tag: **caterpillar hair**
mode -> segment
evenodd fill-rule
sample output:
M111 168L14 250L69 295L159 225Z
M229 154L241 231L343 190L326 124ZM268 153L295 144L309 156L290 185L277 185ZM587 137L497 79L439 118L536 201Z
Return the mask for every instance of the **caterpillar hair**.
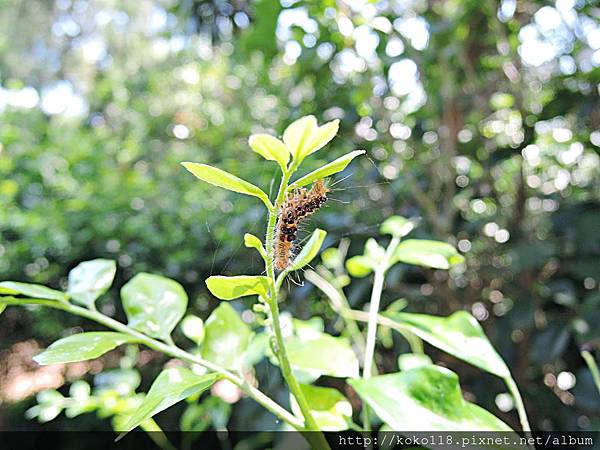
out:
M327 198L326 194L329 190L325 185L324 179L321 179L314 182L310 190L303 188L297 189L287 195L286 199L280 207L276 227L276 233L274 245L274 261L276 270L284 270L290 264L292 257L292 250L297 237L298 228L300 224L304 219L312 214L326 202Z

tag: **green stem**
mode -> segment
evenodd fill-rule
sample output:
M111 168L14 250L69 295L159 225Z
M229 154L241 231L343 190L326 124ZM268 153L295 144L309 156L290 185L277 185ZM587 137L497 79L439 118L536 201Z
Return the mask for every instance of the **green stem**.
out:
M304 419L304 430L309 432L304 435L314 449L322 449L326 450L330 448L322 432L312 433L310 431L320 431L314 419L311 411L291 368L282 332L279 314L278 299L279 288L282 280L278 283L275 273L274 262L274 240L278 209L285 199L286 191L292 171L290 170L283 173L274 207L269 211L265 243L265 249L267 253L266 264L266 272L271 281L270 285L268 302L276 346L275 350L282 375L290 391L296 400Z
M17 298L10 296L8 297L0 297L1 302L10 305L24 305L37 304L65 311L94 321L116 331L124 333L135 337L138 342L150 348L170 356L187 362L191 364L197 364L221 375L236 385L246 394L282 420L286 422L299 431L304 429L303 422L258 389L248 384L246 380L211 362L189 353L173 345L169 345L148 336L96 311L94 311L65 302L51 300L31 298Z
M600 372L596 363L591 353L586 350L581 351L581 355L585 361L591 373L595 384L600 394Z
M365 379L370 378L374 369L373 363L376 340L378 317L380 303L386 272L391 264L391 259L400 241L400 237L394 237L391 241L386 250L385 256L374 271L374 281L371 294L367 328L367 337L364 357L362 377ZM370 408L365 403L363 415L363 428L367 431L371 430Z
M525 433L530 435L531 429L528 419L524 404L519 390L511 375L504 378L505 383L507 386L515 401L515 407L516 407L520 422L522 428Z

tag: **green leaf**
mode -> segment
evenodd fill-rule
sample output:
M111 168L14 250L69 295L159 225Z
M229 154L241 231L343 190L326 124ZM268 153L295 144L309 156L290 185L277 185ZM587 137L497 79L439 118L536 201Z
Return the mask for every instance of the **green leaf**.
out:
M334 337L324 333L306 333L306 337L292 337L286 341L286 345L291 366L295 369L302 371L316 377L323 375L344 378L351 377L349 378L357 377L359 372L359 365L355 354L349 342L345 338L339 337Z
M4 282L0 282L0 294L19 295L35 298L51 300L66 301L68 300L68 295L60 291L54 290L41 285L10 281L6 281Z
M288 191L310 184L317 180L322 179L339 172L343 171L355 157L366 152L363 150L356 150L344 155L314 171L307 174L294 182L288 187Z
M3 313L7 306L5 303L0 303L0 314L2 314Z
M510 376L509 370L502 358L495 350L486 336L480 325L472 315L465 311L458 311L447 317L439 317L423 314L401 313L386 313L385 316L395 321L401 327L416 335L433 346L486 371L502 378Z
M431 359L426 354L418 353L407 353L401 354L398 358L398 366L401 371L405 371L427 365L433 364Z
M228 369L235 370L241 370L245 357L245 353L248 347L252 334L247 324L242 321L240 317L230 304L226 303L221 303L211 314L207 320L205 326L205 336L202 348L202 354L203 358Z
M180 367L164 369L155 380L141 405L137 409L128 422L123 431L117 439L121 439L124 435L138 426L147 419L192 395L201 393L212 386L221 376L213 373L200 376L185 368Z
M323 431L340 431L347 430L352 420L352 406L346 397L336 389L331 388L300 384L300 388L307 402L313 416L319 428ZM290 400L292 411L298 416L302 416L301 411L294 397L290 394Z
M370 274L374 270L373 263L368 257L362 255L358 255L350 258L346 261L346 269L350 275L356 278L362 278Z
M268 208L272 207L267 195L258 187L227 172L209 165L189 162L183 162L182 165L195 176L200 179L213 185L236 192L260 198Z
M464 259L452 245L439 241L415 239L411 239L400 243L393 257L393 261L433 268L440 269L447 269L456 264L462 263Z
M268 160L276 161L281 167L284 171L289 160L290 154L285 144L280 140L273 136L266 134L255 134L250 136L249 141L249 145L254 151Z
M107 291L113 281L116 271L116 266L115 261L104 259L97 259L88 261L81 263L69 272L68 283L68 293L75 302L88 306L93 305L96 299Z
M383 222L380 228L380 234L388 234L399 238L403 237L407 235L413 230L415 226L414 222L410 220L400 216L391 216Z
M261 240L257 237L249 233L245 233L244 236L244 245L249 248L262 249L262 244Z
M312 137L316 132L318 128L317 121L313 115L309 115L301 118L295 121L286 128L283 135L283 140L288 150L299 163L302 159L301 156L309 146L310 141Z
M187 307L188 298L182 286L177 282L168 278L147 273L139 273L121 288L121 296L124 309L128 319L128 323L131 327L157 338L164 339L168 338L174 328L184 315Z
M85 332L66 337L59 340L50 345L47 349L33 358L39 365L44 365L75 362L88 360L97 358L120 345L127 343L139 342L137 339L127 334L115 332Z
M377 415L395 431L512 431L506 424L484 409L463 399L460 388L458 377L454 372L438 366L429 365L402 372L379 376L368 379L359 379L349 380L350 384L364 401L374 410Z
M246 275L229 277L225 276L211 276L205 280L207 287L214 296L222 300L230 300L251 295L260 295L265 297L269 289L269 279L264 276L247 276Z
M188 315L181 321L180 328L181 330L186 337L194 342L198 345L202 343L205 335L205 329L204 322L201 318L194 315Z
M322 148L334 138L339 129L339 120L337 119L320 126L314 131L304 146L297 151L298 159L302 160L311 154Z
M291 271L298 270L310 263L315 257L319 251L326 236L327 232L320 229L315 229L307 243L304 246L300 252L286 270Z

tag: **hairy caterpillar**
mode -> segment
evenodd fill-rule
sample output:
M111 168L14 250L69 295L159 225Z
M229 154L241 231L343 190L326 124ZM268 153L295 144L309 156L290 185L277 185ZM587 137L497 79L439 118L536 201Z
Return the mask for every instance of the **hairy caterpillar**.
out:
M329 191L325 185L324 180L321 179L314 182L310 190L303 188L297 189L287 195L286 199L281 206L279 210L276 228L276 233L274 247L274 259L276 270L283 270L290 264L294 242L297 238L297 233L300 222L320 208L327 200L326 194Z

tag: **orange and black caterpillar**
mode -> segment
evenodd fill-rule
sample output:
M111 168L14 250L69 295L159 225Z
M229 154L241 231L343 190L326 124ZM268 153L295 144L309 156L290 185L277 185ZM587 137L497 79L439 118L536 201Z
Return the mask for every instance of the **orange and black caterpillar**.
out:
M274 247L274 252L275 266L277 270L283 270L289 265L292 255L293 243L297 238L297 234L299 223L318 209L326 202L328 190L323 179L314 182L310 190L303 188L297 189L287 195L286 199L281 206L279 210L276 228L276 233Z

